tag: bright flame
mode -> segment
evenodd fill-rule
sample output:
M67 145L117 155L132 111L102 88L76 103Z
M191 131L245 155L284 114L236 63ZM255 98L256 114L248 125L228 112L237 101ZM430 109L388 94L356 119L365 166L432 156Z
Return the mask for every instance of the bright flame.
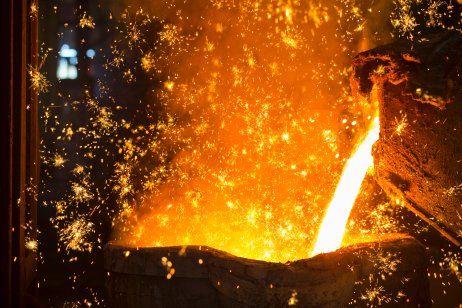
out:
M338 184L333 198L329 206L322 223L320 229L312 256L322 253L333 251L340 247L349 215L357 197L363 180L369 167L373 165L373 158L371 152L373 144L379 139L379 126L378 117L375 117L373 122L365 139L360 144L356 151L347 162L345 168Z
M315 241L321 220L306 217L316 217L332 198L325 193L332 187L332 178L341 170L343 163L337 158L342 155L349 140L341 137L356 133L360 115L371 115L372 100L363 99L353 103L349 93L347 74L352 55L357 53L355 34L343 35L344 21L351 30L358 26L355 16L349 14L349 3L343 9L340 1L255 1L198 1L157 1L151 17L140 13L137 20L124 13L122 34L131 48L145 58L140 67L154 83L149 95L149 108L139 114L145 124L136 124L135 119L120 124L124 129L117 146L123 159L116 167L113 186L120 212L115 219L115 239L120 239L124 245L139 247L183 245L206 245L241 257L276 262L306 258ZM123 46L113 54L112 67L128 72L129 63L119 62ZM204 4L204 10L195 8L195 2ZM152 21L147 33L141 30ZM158 35L149 35L158 30Z

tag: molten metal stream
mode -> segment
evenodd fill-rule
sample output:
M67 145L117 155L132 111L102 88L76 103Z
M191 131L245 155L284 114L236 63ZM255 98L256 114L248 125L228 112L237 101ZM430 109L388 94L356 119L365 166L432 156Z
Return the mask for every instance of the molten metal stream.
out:
M333 251L340 248L348 218L355 201L358 195L363 180L369 167L373 165L373 158L371 152L373 145L379 137L379 126L378 117L375 117L373 121L366 137L360 144L356 151L347 162L345 168L338 184L333 198L329 206L322 223L320 229L312 256L322 253Z

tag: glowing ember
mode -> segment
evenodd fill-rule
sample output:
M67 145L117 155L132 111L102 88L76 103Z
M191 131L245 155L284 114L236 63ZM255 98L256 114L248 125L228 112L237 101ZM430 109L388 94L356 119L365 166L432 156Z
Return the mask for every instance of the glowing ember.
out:
M360 144L355 153L351 156L346 165L337 187L333 198L329 206L324 219L322 223L312 255L335 250L340 248L346 224L352 208L357 197L363 180L369 167L373 165L373 158L371 154L371 150L374 143L378 140L379 134L379 124L377 116L372 123L369 131L366 137Z

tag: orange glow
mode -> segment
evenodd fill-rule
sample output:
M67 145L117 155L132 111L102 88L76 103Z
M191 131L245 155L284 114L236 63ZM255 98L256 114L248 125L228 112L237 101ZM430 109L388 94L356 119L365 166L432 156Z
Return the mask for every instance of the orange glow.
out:
M119 195L117 203L121 205L121 216L115 224L115 237L130 246L206 245L241 257L278 262L307 258L315 241L324 209L328 205L345 158L350 157L350 144L370 114L371 104L365 100L355 101L349 94L348 66L357 50L353 39L341 40L342 23L354 23L348 29L354 29L358 26L343 9L326 1L322 6L316 3L264 1L234 1L213 5L206 1L202 9L192 7L190 2L179 1L174 9L165 6L167 2L158 1L152 9L157 18L162 18L156 49L143 51L142 69L163 82L152 92L152 123L142 127L127 122L128 128L137 136L122 142L125 162L116 169L117 182L114 188ZM131 31L127 38L134 43L139 42L139 31ZM141 182L136 185L126 179Z
M322 223L312 255L333 251L340 248L349 215L361 188L361 184L369 167L373 166L373 158L371 152L372 147L379 137L379 124L377 116L372 123L368 133L364 140L360 144L356 151L347 162L337 187L333 198L328 208Z

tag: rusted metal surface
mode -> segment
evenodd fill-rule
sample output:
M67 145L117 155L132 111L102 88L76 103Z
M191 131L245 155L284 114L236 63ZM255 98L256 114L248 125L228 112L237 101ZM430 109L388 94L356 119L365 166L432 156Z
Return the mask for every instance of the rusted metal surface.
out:
M374 148L375 177L380 185L392 199L401 202L430 224L455 244L460 246L462 241L462 89L462 37L460 33L448 31L434 34L415 42L402 41L377 48L359 55L354 61L351 82L353 91L356 95L368 98L371 102L378 101L380 122L380 137Z
M396 236L387 240L350 246L331 253L323 254L311 258L283 264L252 260L241 258L204 246L141 248L130 248L111 243L105 247L105 267L109 271L107 283L110 303L113 307L285 307L295 302L298 307L343 307L349 304L356 306L369 306L375 303L363 297L369 289L380 288L384 293L389 294L390 302L381 302L384 306L408 305L414 307L419 304L423 307L430 306L430 300L424 247L412 238L404 236ZM389 271L384 268L390 269L392 264L394 268Z

